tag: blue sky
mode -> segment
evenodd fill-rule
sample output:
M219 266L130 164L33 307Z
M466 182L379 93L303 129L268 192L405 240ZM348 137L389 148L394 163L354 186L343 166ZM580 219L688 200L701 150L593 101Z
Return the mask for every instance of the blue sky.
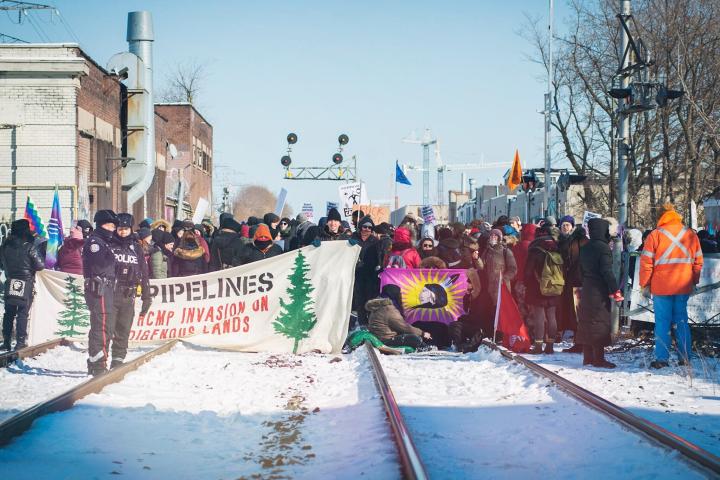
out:
M395 158L402 163L421 164L421 147L400 142L412 129L420 133L428 126L440 140L445 163L477 163L483 153L486 162L510 162L517 147L524 166L541 166L543 145L541 108L545 85L537 79L544 72L524 57L532 49L517 33L524 23L524 13L547 19L547 0L403 1L187 1L97 1L61 0L54 3L79 39L82 48L103 66L113 53L125 50L126 12L145 9L153 12L155 32L156 84L162 83L166 70L177 63L191 60L207 63L208 73L198 104L214 128L214 159L218 167L215 185L257 183L276 191L283 187L289 189L288 200L297 213L303 202L313 202L316 212L337 197L337 182L285 181L279 159L285 152L287 132L296 132L300 139L293 152L294 165L328 166L341 132L351 136L344 156L358 155L360 176L367 184L371 200L391 199ZM9 17L0 16L0 31L32 41L41 40L30 24L14 25ZM421 173L409 173L413 187L398 187L401 203L420 203L422 192ZM72 40L64 28L51 22L49 14L37 13L38 23L53 41ZM500 182L504 169L467 172L481 184ZM459 188L460 173L447 173L445 187ZM431 176L431 199L436 198L435 172ZM560 4L555 19L560 19L564 10Z

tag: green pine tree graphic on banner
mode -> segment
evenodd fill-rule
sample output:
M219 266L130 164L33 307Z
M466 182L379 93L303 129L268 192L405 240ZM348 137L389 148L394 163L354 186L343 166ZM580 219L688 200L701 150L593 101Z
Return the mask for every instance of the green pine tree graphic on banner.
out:
M58 321L60 329L54 333L59 336L70 337L74 337L86 332L83 330L82 332L78 329L90 326L89 318L89 314L81 291L73 276L69 276L65 279L66 283L66 294L64 302L65 308L60 314Z
M288 279L291 285L287 292L291 300L287 304L281 297L280 301L281 309L280 314L273 324L276 332L294 340L293 353L296 353L301 340L309 337L309 333L314 327L317 322L313 306L313 301L310 295L314 290L307 276L310 269L302 252L298 251L294 268Z

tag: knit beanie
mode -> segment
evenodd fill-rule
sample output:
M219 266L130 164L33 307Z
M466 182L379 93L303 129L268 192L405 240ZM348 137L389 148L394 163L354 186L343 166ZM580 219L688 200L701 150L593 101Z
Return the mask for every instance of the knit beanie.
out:
M566 215L561 218L559 222L559 225L561 225L566 222L569 223L574 227L575 225L575 221L573 217L569 215Z
M254 240L261 240L259 241L268 240L272 240L269 227L262 223L258 225L254 235Z
M341 221L342 221L342 218L336 208L331 208L328 213L327 218L328 221L332 220Z

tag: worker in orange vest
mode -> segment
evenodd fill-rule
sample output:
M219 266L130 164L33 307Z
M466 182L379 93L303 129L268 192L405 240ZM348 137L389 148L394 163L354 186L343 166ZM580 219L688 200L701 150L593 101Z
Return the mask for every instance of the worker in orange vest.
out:
M650 366L657 369L667 367L669 358L670 332L674 324L676 330L675 334L679 352L679 364L683 365L688 362L691 346L691 341L687 310L687 305L690 294L699 282L703 262L703 258L699 240L694 231L684 226L681 217L670 203L666 203L662 207L656 229L651 232L644 243L640 260L639 283L645 294L652 294L655 317L655 359Z

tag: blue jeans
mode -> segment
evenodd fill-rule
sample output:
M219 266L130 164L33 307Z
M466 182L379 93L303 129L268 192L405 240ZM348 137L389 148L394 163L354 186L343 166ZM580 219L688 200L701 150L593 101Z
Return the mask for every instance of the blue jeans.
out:
M673 325L676 327L676 340L679 350L680 358L687 360L691 349L691 338L687 312L687 306L689 295L685 294L681 295L653 295L653 302L655 313L655 356L658 361L668 361L669 357L669 347L671 344L670 332Z

